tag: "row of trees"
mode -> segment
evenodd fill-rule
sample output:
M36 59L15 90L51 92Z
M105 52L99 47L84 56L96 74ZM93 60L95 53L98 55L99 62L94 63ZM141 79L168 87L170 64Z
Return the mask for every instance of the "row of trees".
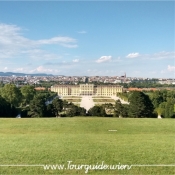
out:
M17 87L13 84L6 84L5 86L0 89L0 117L14 117L20 114L22 118L23 117L47 117L68 116L80 116L78 115L85 116L87 111L83 108L76 106L72 103L69 103L60 99L57 97L57 93L46 91L35 91L34 86L27 85L20 88Z
M118 94L122 99L126 98L129 102L129 104L123 104L118 100L114 105L110 104L106 104L99 106L95 106L88 111L83 108L77 106L72 103L69 103L58 98L56 93L51 92L47 91L43 91L39 92L35 91L34 87L27 85L20 88L17 87L13 84L6 84L4 87L0 88L0 117L14 117L18 115L16 114L21 114L22 117L46 117L69 116L87 116L85 115L94 116L100 116L131 117L157 117L157 114L163 117L168 118L174 118L175 116L174 110L175 100L175 91L169 91L165 90L161 91L157 91L146 94L142 92L134 92Z
M137 111L142 111L141 108L142 106L143 110L144 110L148 112L150 116L154 116L153 117L158 115L158 116L166 118L174 118L175 116L175 91L172 91L163 90L159 91L153 91L146 94L141 92L132 92L119 94L119 96L123 99L125 98L131 103L125 108L126 112L128 108L128 114L131 118L133 116L132 114L134 109L134 111L138 109L140 109ZM145 116L149 116L146 114L145 112ZM134 115L136 115L135 113Z
M2 97L0 95L0 117L9 117L16 116L17 115L17 111L15 107L13 106Z
M152 102L154 106L155 112L160 116L162 116L166 118L171 118L175 117L175 91L169 91L163 90L161 91L156 91L153 93L152 93L149 95Z
M138 81L134 81L130 83L123 83L119 84L121 85L125 88L131 88L129 87L136 88L156 88L165 87L163 88L168 87L170 87L175 88L175 85L173 84L162 84L158 83L158 80L156 79L154 80L148 80Z
M155 117L160 116L166 118L175 118L175 91L171 91L163 90L161 91L157 91L146 94L142 92L134 92L124 93L118 94L119 97L127 101L129 101L129 104L121 104L120 100L116 101L115 105L113 107L112 103L111 105L107 104L100 106L96 106L90 109L89 111L90 115L103 116L108 116L107 114L107 110L104 109L111 109L113 112L111 114L116 117L139 117L137 118L144 117Z
M122 93L117 93L117 96L123 100L127 102L128 102L129 96L131 93L129 92L124 92Z
M11 106L15 106L16 107L29 104L29 103L33 98L36 94L36 92L33 86L31 86L27 85L20 88L20 89L13 84L6 84L5 86L0 89L0 94L7 102L11 104Z
M141 118L146 117L150 118L151 117L155 117L154 111L154 107L148 95L145 94L141 92L136 92L135 90L130 96L129 100L129 104L122 104L119 99L116 101L114 106L111 104L107 104L100 106L95 106L90 109L89 112L90 115L103 116L107 116L122 117L126 117ZM107 110L109 113L110 109L112 111L111 113L107 115Z
M46 105L46 103L42 95L38 95L40 96L35 96L35 97L31 102L28 109L27 108L27 113L26 117L62 117L70 116L68 117L79 116L85 116L86 114L86 110L83 108L77 106L72 103L68 103L67 101L63 100L62 100L57 97L49 104Z

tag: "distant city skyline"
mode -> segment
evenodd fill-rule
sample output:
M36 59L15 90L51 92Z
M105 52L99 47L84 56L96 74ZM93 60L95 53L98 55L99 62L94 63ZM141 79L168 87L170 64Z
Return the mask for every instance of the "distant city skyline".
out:
M171 1L109 1L72 1L50 1L0 1L0 72L16 72L30 74L43 73L56 75L75 76L121 76L125 74L129 77L162 78L175 78L175 9L175 2Z

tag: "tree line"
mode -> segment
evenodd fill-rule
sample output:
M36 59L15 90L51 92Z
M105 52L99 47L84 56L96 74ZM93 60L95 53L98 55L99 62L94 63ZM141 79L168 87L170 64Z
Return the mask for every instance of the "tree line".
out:
M129 104L122 104L119 99L115 103L115 105L111 104L105 104L98 106L93 107L87 111L83 108L75 105L59 98L55 92L45 91L36 91L33 86L27 85L20 88L17 87L13 84L7 84L0 88L0 117L16 117L19 113L21 117L59 117L88 116L119 117L130 117L134 118L153 117L157 117L157 115L167 118L175 118L175 91L169 91L165 90L152 92L148 94L141 92L133 91L135 92L122 93L118 94L119 97L129 102Z
M175 91L162 90L158 91L154 91L145 93L141 92L124 92L117 95L122 99L126 101L129 101L129 105L116 104L123 107L117 107L119 108L123 108L126 114L126 110L128 115L125 114L125 116L133 117L136 116L140 117L144 115L138 115L141 111L145 111L144 114L145 117L149 115L151 117L155 117L159 116L165 118L175 118ZM137 112L138 110L138 114Z
M123 117L139 118L143 118L145 117L150 118L155 117L154 111L154 107L148 95L147 95L142 92L133 91L130 95L128 99L129 104L122 104L120 100L115 101L115 105L110 104L106 104L99 106L95 106L93 107L89 110L91 115L95 115L100 116L100 115L104 116ZM125 93L124 96L125 98Z
M17 117L15 116L19 115L22 117L56 117L60 116L64 117L67 116L80 116L78 115L85 116L87 111L83 108L77 106L72 103L68 103L67 101L59 99L57 95L57 93L48 91L35 91L34 86L28 85L26 85L20 88L16 87L16 85L12 84L6 84L4 87L0 88L0 117Z

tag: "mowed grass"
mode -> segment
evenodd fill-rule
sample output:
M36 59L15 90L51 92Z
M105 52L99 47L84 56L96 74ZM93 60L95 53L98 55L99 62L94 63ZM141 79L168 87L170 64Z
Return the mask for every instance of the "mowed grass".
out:
M109 97L107 98L93 98L93 103L94 101L95 105L100 106L100 105L108 103L115 104L115 100Z
M62 99L67 101L70 102L81 102L81 99L70 99L64 98L66 99Z
M116 101L113 99L93 99L94 102L98 102L107 103L114 103Z
M63 98L67 99L65 98L70 98L77 99L75 98L81 99L83 97L79 96L63 96Z
M61 164L67 166L69 161L76 165L81 164L91 165L96 164L101 164L104 160L104 164L113 165L119 164L132 165L175 165L175 120L171 119L128 119L88 117L76 117L72 118L47 118L25 119L0 119L0 165L30 165ZM175 174L175 167L166 167L162 166L154 167L133 167L129 170L89 170L87 174L115 174L144 175L151 174L156 175ZM15 167L11 166L5 167L0 166L0 174L81 174L85 174L85 170L66 169L62 170L44 170L43 166L29 167ZM111 131L108 130L118 130L109 132Z

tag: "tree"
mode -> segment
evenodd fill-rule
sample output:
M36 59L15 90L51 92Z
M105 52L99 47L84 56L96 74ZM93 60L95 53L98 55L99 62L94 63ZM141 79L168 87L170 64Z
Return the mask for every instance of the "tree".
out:
M159 104L159 107L155 109L156 112L158 116L156 117L161 118L161 116L162 116L164 112L164 108L162 108Z
M120 100L117 100L115 103L114 116L117 117L123 117L123 111L124 109L122 105Z
M63 109L64 109L68 108L69 104L68 101L64 100L63 101Z
M146 95L142 92L140 92L134 91L129 99L130 104L129 107L129 116L132 117L138 118L145 117L152 117L153 111L154 108L152 103L151 100L150 100L148 95Z
M175 114L174 111L175 113L174 109L175 99L169 99L165 104L165 110L164 108L165 113L164 111L164 117L167 118L174 118L175 116Z
M63 100L63 109L64 113L62 113L62 116L66 116L70 117L77 116L86 116L86 109L85 109L81 107L79 107L75 105L71 102L69 103L65 100Z
M46 108L46 116L49 117L55 117L54 109L53 104L48 104Z
M110 116L114 114L114 108L113 104L109 103L104 103L106 104L102 104L102 107L105 109L106 115Z
M106 116L105 108L101 106L93 106L93 107L89 109L88 114L91 116Z
M166 118L174 118L175 116L174 110L173 107L175 103L175 92L173 91L162 90L159 92L154 92L152 96L153 97L155 98L152 98L153 103L156 108L155 110L159 117L161 115ZM155 101L158 101L157 105L156 105L155 105Z
M101 106L100 107L100 116L105 117L107 116L105 109L105 107Z
M122 104L123 108L123 111L122 116L124 117L128 117L129 105L127 104Z
M23 101L25 105L29 104L32 99L33 99L36 93L34 87L29 85L28 85L21 87L20 91L21 91L23 97L24 97Z
M17 107L21 101L22 95L19 89L20 88L18 88L13 84L7 84L2 88L1 93L2 97L12 105L10 106L14 106Z
M0 117L15 117L17 115L17 111L15 107L14 106L10 106L12 105L4 99L4 98L0 96Z
M78 112L79 116L86 116L86 109L82 107L78 107Z
M159 104L163 102L163 96L161 92L160 91L157 91L153 92L153 93L151 97L152 102L155 108L156 108L160 105Z
M36 95L32 101L31 99L30 106L29 105L30 109L28 112L28 115L31 117L37 117L35 118L41 117L45 117L46 115L46 110L45 99L44 101L43 96L39 95L37 95L37 97Z
M78 116L78 107L76 106L72 106L72 107L67 109L66 114L66 116L73 117L74 116Z
M128 115L128 104L122 104L120 100L117 100L115 103L114 112L114 116L117 117L127 117Z
M53 110L55 114L56 117L60 115L59 114L63 109L63 101L61 99L57 98L55 98L52 102L53 106Z

